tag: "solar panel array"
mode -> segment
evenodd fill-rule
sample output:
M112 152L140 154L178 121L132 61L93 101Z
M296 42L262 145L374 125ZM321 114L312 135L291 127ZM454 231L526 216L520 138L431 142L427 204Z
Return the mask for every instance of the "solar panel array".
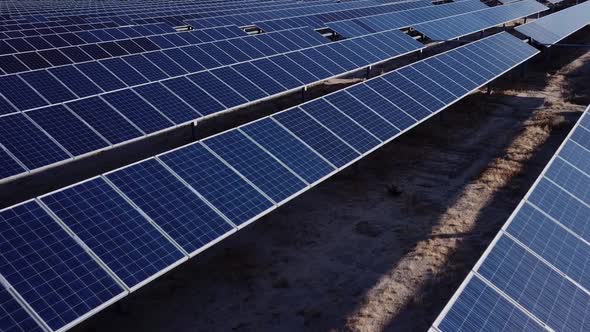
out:
M487 249L433 325L433 331L586 331L590 329L590 281L589 277L590 243L589 229L590 207L590 106L585 112L540 176Z
M331 43L309 28L301 28L287 31L233 38L227 40L187 45L188 41L183 41L181 46L173 45L169 48L130 55L93 60L8 75L0 76L0 102L3 106L0 118L0 162L2 179L126 142L262 100L418 50L424 46L402 32L394 30ZM165 35L179 43L187 33Z
M389 73L236 128L0 211L0 231L2 252L9 254L0 256L0 274L7 282L2 283L9 294L0 292L0 326L18 330L28 329L34 320L45 330L63 330L70 327L243 227L356 161L475 90L537 54L537 50L506 33L501 33L403 67Z
M525 0L502 6L497 6L473 12L424 23L412 26L414 29L434 40L449 40L461 37L518 19L542 12L549 9L549 8L534 0Z
M381 31L387 31L393 29L399 29L409 27L418 24L468 12L490 8L478 0L465 0L467 1L454 2L428 7L413 9L397 12L333 22L327 23L326 25L344 37L353 37Z
M590 2L587 1L576 5L556 12L516 28L516 30L528 36L537 42L549 47L590 24Z

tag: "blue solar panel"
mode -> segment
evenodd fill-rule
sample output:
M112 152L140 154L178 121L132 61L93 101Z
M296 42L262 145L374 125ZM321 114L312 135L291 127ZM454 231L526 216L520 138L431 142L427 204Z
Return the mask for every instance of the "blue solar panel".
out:
M222 65L227 65L232 64L236 62L236 60L231 57L226 53L220 49L216 47L214 43L213 43L195 46L195 47L199 49L203 52L214 58L214 59Z
M22 114L16 114L0 118L0 143L3 145L23 163L30 169L39 168L69 158L69 155L64 151Z
M171 49L163 51L166 55L174 61L181 66L188 72L196 72L205 69L205 67L196 61L191 57L178 48L174 48L176 49Z
M30 117L73 155L80 155L109 146L109 144L69 111L62 105L56 105L27 112L27 115Z
M36 53L32 52L28 53L25 53L17 54L14 56L23 63L30 69L33 70L46 68L51 66L49 62L48 62L42 57Z
M12 157L0 146L0 177L5 178L16 175L22 173L26 171L23 166L22 166Z
M477 66L471 62L464 59L461 62L454 57L458 54L454 54L452 57L449 53L445 53L438 57L437 56L437 61L440 61L450 66L456 71L461 73L479 86L483 84L487 81L490 74L484 71L482 67Z
M295 63L299 65L319 79L324 79L335 75L329 71L304 55L303 53L299 52L291 52L293 53L288 53L283 56L291 60Z
M97 94L103 91L100 88L89 80L87 76L84 75L73 66L64 66L50 69L49 71L63 83L80 98L89 96Z
M66 106L83 119L111 143L115 144L144 135L127 120L98 97L93 97L68 103Z
M105 91L110 91L126 87L126 85L113 74L104 67L98 62L89 62L75 65L80 71L90 78L91 78L93 82L99 86Z
M25 66L22 62L12 55L6 55L8 56L4 56L0 57L0 68L5 72L8 74L16 73L25 71L29 70L29 68Z
M305 64L312 62L316 63L329 72L333 75L337 75L348 71L342 67L337 63L331 59L326 56L316 48L310 48L301 51L300 53L310 59L306 62L299 62Z
M217 60L206 52L199 48L195 46L189 46L182 48L182 50L200 64L205 68L214 68L222 65L217 61Z
M137 93L145 99L161 112L178 125L179 124L191 121L201 116L197 111L192 108L160 83L153 83L150 84L139 86L133 89Z
M328 160L334 165L340 168L359 156L359 154L346 144L339 138L329 131L318 122L305 113L300 108L296 108L272 116L275 119Z
M0 213L0 236L3 240L0 246L2 253L0 257L0 272L42 319L54 330L58 330L102 305L123 294L123 290L78 244L73 238L33 200Z
M448 65L441 61L436 57L425 60L424 63L431 67L462 87L467 91L471 91L478 87L482 83L477 83L460 73L450 66L454 66L451 64ZM465 75L469 74L465 72ZM455 68L460 68L459 66Z
M251 60L251 59L248 55L243 52L229 41L218 41L210 45L210 47L216 47L220 49L227 54L235 61L232 62L241 62Z
M47 105L47 101L40 96L30 87L16 75L9 76L4 76L0 77L0 93L15 106L20 110L26 110Z
M406 129L418 121L413 118L382 96L364 84L351 87L346 92L361 101L375 112L387 120L396 127L401 130Z
M587 204L590 204L590 178L585 174L576 169L562 159L556 158L545 174L545 176Z
M418 72L424 76L432 80L445 89L457 97L461 97L470 91L466 88L456 82L431 66L424 62L418 62L411 66L412 67L407 67L400 70L400 73L409 78L414 75L410 74L411 70L413 70Z
M554 222L538 210L534 209L530 204L525 204L518 212L507 228L507 232L512 235L522 243L538 254L544 259L574 280L588 289L590 285L590 247L585 243Z
M435 112L443 108L446 105L442 102L423 89L419 86L410 81L399 73L393 72L383 77L385 81L395 86L398 90L402 91L405 95L409 96L413 101L417 102L431 112ZM398 102L399 107L403 101ZM398 101L394 99L394 104Z
M155 159L151 159L109 174L106 177L111 181L181 246L187 253L195 253L217 239L233 230L232 226L221 217L210 207Z
M400 131L386 120L373 111L367 106L346 92L339 92L325 97L326 100L336 107L342 112L354 120L381 140L384 141L389 139L400 132Z
M561 275L528 252L506 236L502 236L478 270L481 275L554 330L567 331L584 331L590 329L590 296Z
M101 62L102 64L119 78L126 84L130 86L147 83L148 81L143 75L134 69L124 61L119 58L113 58Z
M128 287L133 287L153 277L185 257L179 250L160 233L157 229L101 178L95 178L88 181L43 197L40 199L103 261Z
M194 144L166 154L160 157L169 167L232 221L235 225L241 225L274 206L271 202L221 161L199 144Z
M274 202L278 203L288 198L306 187L306 184L243 134L238 131L232 130L205 140L203 143L207 146L271 198Z
M170 80L164 81L161 83L201 114L206 115L212 114L223 110L225 107L211 96L191 82L187 77L181 77Z
M157 51L143 54L143 56L149 60L160 69L165 72L168 76L172 77L187 74L187 71L182 68L178 64L161 52Z
M42 332L44 331L13 296L10 292L3 287L0 287L0 330L7 332Z
M563 147L559 154L559 156L586 174L590 174L590 151L585 148L574 141L575 138L572 138L572 140L568 141ZM585 131L590 137L590 133L581 127L576 128L576 132Z
M268 96L268 94L266 93L236 71L231 67L223 67L215 69L210 72L215 76L221 81L225 83L232 88L242 96L249 101L254 101ZM208 91L208 89L200 85L204 90ZM203 74L198 76L204 76Z
M300 108L310 115L327 128L360 153L364 153L374 148L381 142L367 130L356 123L331 104L324 100L320 99L301 105Z
M247 62L246 63L238 64L231 67L240 74L248 78L254 85L258 87L269 95L277 94L286 90L288 90L276 81L272 78L263 72L251 63Z
M130 89L126 89L102 95L101 97L115 109L125 116L145 133L152 133L172 126L175 124L162 115L159 111L154 108L138 95Z
M584 123L583 121L589 117L585 117L582 121L582 125L575 129L572 135L571 139L580 145L588 150L590 150L590 131L584 127L583 128Z
M388 83L384 78L378 78L367 83L367 86L371 88L384 97L389 101L417 120L420 120L430 115L431 113L428 109L420 104L415 100L411 98L402 91Z
M204 91L205 91L226 107L224 108L229 108L246 103L248 101L243 97L210 72L200 72L187 77L191 80ZM211 112L200 112L204 114L208 114Z
M268 59L260 59L250 63L259 69L266 74L288 89L296 88L301 86L302 82L297 79L279 66Z
M317 77L295 62L283 55L278 55L271 57L267 59L271 61L276 65L284 70L301 82L305 84L308 84L319 80L319 77Z
M505 299L492 288L486 284L477 277L473 277L466 286L454 305L439 325L438 328L441 332L460 332L483 331L546 331L542 327L513 304Z
M585 216L590 214L590 208L585 204L550 181L546 179L542 179L528 197L528 201L541 209L550 216L579 235L587 241L590 241L590 224L586 222Z
M46 71L43 70L39 71L34 71L21 74L20 76L39 93L52 104L57 103L77 98L72 92L71 92L53 76Z
M150 81L155 81L163 79L168 78L167 74L154 65L154 64L141 55L134 55L121 58Z

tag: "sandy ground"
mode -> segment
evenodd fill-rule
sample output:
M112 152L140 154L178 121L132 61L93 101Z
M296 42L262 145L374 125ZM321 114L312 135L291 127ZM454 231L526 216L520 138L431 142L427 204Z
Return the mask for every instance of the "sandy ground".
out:
M517 76L500 81L490 96L480 93L467 98L374 153L353 167L322 184L197 257L78 327L76 331L388 331L425 331L548 161L589 100L590 52L577 50L554 53L550 68L541 60L530 66L525 80Z

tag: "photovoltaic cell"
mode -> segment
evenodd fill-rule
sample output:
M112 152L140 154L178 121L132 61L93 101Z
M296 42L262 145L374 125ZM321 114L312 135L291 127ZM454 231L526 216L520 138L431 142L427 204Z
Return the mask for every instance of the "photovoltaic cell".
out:
M194 144L158 157L184 180L216 207L236 225L242 225L274 205L253 187L200 144Z
M14 297L4 287L0 287L0 330L7 332L43 332L43 330Z
M88 77L84 75L73 66L64 66L50 69L49 71L56 77L65 85L79 97L81 98L97 94L102 92L101 88L94 84Z
M249 102L245 98L232 89L221 80L215 76L210 72L202 72L187 76L196 85L213 97L227 108L233 107ZM209 114L212 112L200 112L204 114Z
M201 115L169 90L159 83L151 83L153 84L142 85L135 88L133 90L149 102L157 109L164 114L170 119L177 124L179 124L191 121L201 116Z
M0 212L0 236L1 240L0 272L34 310L52 329L57 330L79 318L123 293L123 289L99 266L57 222L33 200L10 209Z
M109 141L110 143L115 144L144 135L119 113L113 109L101 99L96 97L74 101L65 105L83 119Z
M30 169L38 168L70 158L65 151L64 151L22 114L15 114L0 118L0 142L24 164Z
M75 156L80 155L107 147L109 144L93 131L85 124L62 105L56 105L27 112L27 115L30 117L73 155Z
M67 87L62 84L53 76L47 71L42 70L40 71L34 71L21 74L20 76L39 93L52 104L58 103L76 98L73 93L69 91Z
M208 244L231 231L234 228L206 204L202 200L155 159L151 159L106 175L108 179L112 182L181 246L189 253L194 253Z
M145 133L152 133L175 125L139 96L130 89L126 89L102 95L101 97L115 109L125 116Z
M180 77L174 79L163 81L162 84L196 110L203 115L209 115L223 110L225 107L215 99L208 94L185 77Z
M258 187L274 201L278 203L288 198L306 187L305 183L299 179L291 172L239 131L233 130L215 136L207 139L202 143L206 145L235 169Z
M545 330L532 319L486 284L477 277L473 277L469 282L457 300L455 305L451 309L437 328L442 332L496 331L536 331L541 332Z
M21 111L47 105L47 102L30 87L16 75L9 76L4 76L0 77L0 94L1 94Z
M337 137L304 112L300 108L295 108L275 115L272 117L293 133L337 167L342 167L360 155Z
M264 119L239 128L241 130L294 171L309 183L313 183L319 180L333 171L334 168L301 142L294 136L281 127L274 121L270 119Z
M40 198L94 253L130 287L136 286L171 266L183 258L183 254L170 242L146 219L109 185L101 178L96 178Z
M253 101L269 96L265 92L256 86L236 71L231 67L224 67L212 70L211 73L216 76L219 80L223 82L232 88L237 92L243 97L249 101ZM240 104L230 103L230 105L235 106ZM206 87L200 86L207 91L208 91ZM222 101L226 106L230 107L226 103ZM217 91L214 87L213 89Z

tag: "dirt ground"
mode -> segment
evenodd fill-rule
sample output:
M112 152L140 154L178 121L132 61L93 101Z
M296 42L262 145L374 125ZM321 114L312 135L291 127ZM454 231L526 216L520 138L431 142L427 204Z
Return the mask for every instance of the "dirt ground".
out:
M490 96L480 93L472 95L369 156L356 165L322 184L226 240L79 326L78 331L425 331L539 174L590 100L590 50L555 50L549 64L540 59L529 65L525 79L515 74L498 82Z

